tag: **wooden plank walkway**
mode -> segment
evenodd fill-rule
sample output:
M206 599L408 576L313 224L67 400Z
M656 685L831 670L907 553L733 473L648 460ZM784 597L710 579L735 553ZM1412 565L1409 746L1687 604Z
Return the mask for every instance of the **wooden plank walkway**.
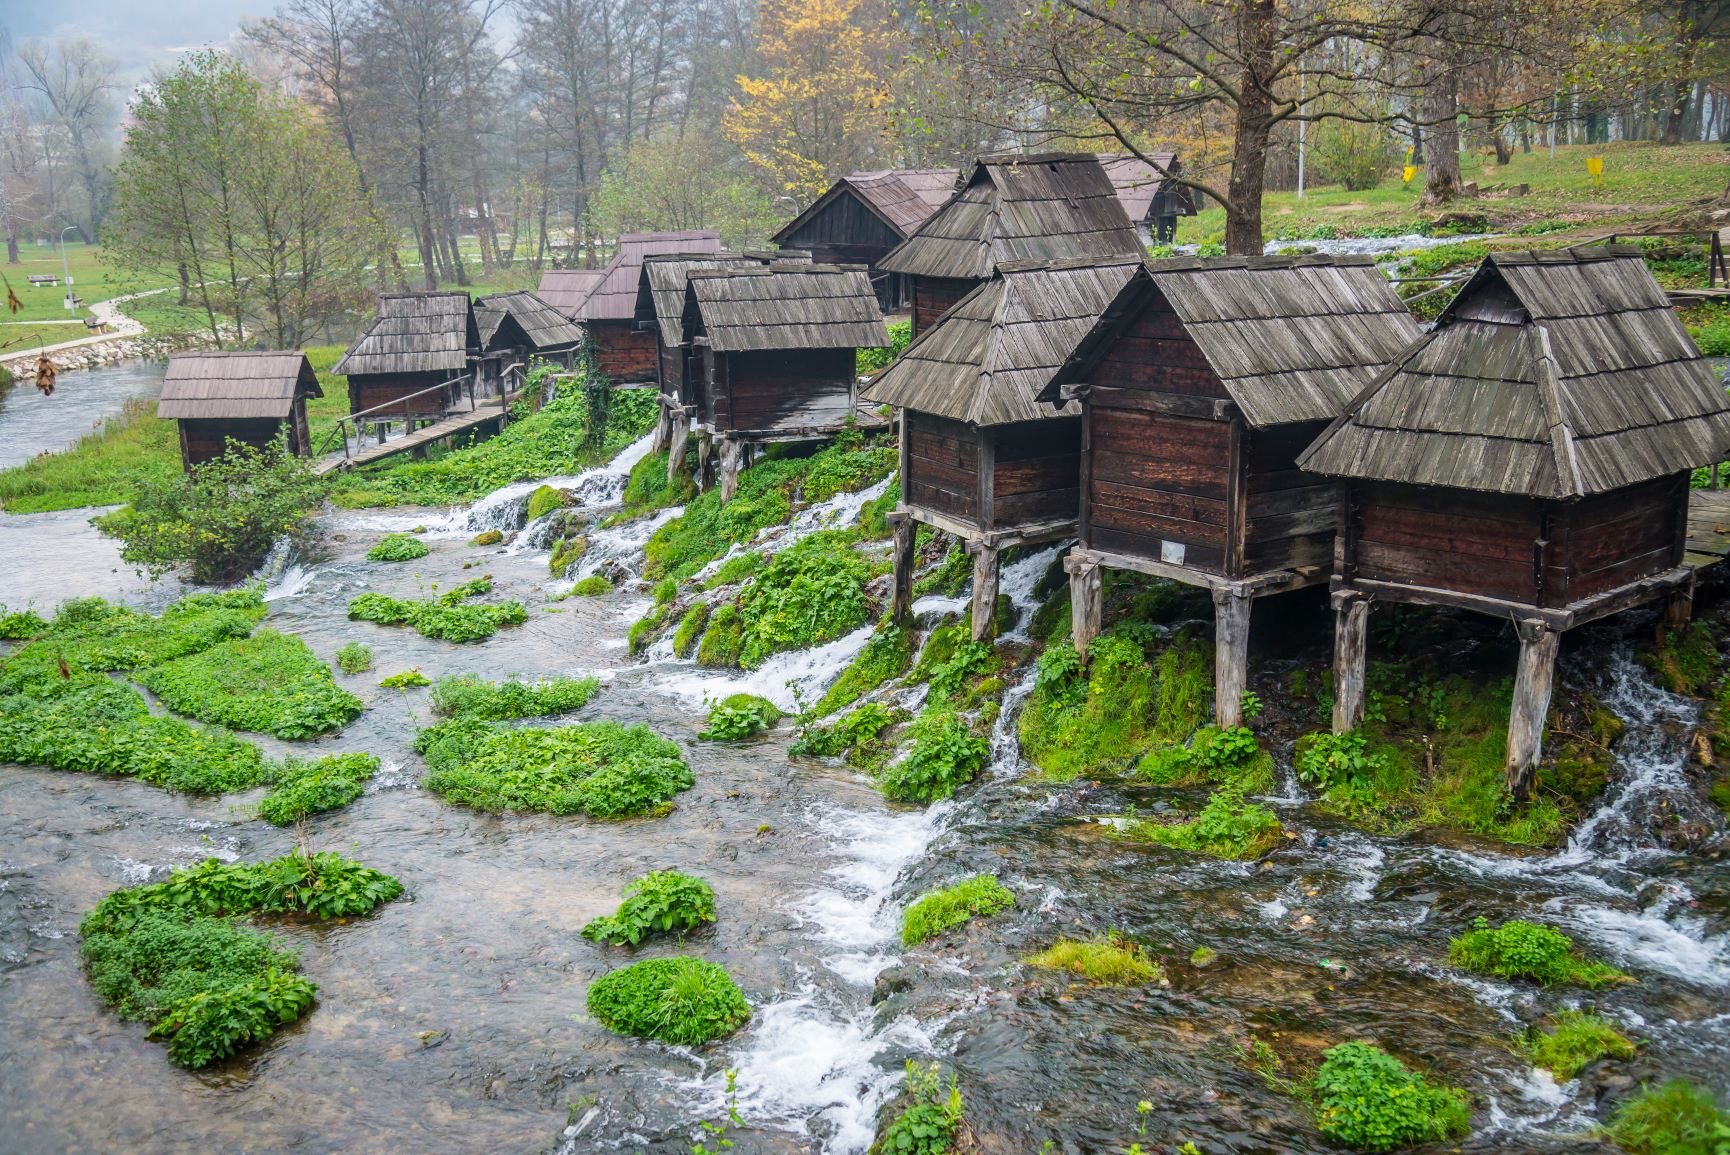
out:
M1720 564L1730 555L1730 489L1695 489L1690 491L1690 503L1685 554L1685 562L1699 570Z
M435 443L440 440L500 419L502 411L522 396L520 390L506 397L502 407L497 398L487 398L473 409L453 413L432 424L395 438L342 455L327 457L314 466L315 475L324 476L361 467L409 451Z

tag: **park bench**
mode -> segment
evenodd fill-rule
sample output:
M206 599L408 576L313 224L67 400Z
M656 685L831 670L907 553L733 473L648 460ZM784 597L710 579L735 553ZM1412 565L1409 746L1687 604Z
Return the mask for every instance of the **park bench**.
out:
M93 333L102 333L106 332L107 323L103 318L97 317L90 317L83 320L85 327Z
M57 286L59 282L59 276L54 274L33 274L28 276L28 282L34 286Z

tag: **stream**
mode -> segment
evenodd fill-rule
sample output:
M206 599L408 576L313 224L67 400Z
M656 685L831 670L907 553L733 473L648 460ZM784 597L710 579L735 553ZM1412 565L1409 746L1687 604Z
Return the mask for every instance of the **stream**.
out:
M211 856L255 860L291 851L298 835L247 817L261 791L212 799L173 795L144 784L0 763L0 1147L20 1155L66 1151L689 1152L700 1120L723 1117L726 1068L738 1070L739 1151L864 1155L908 1058L939 1059L956 1072L982 1152L1169 1150L1188 1140L1205 1152L1330 1152L1291 1099L1271 1091L1239 1058L1247 1037L1381 1041L1473 1094L1473 1150L1602 1151L1589 1133L1604 1089L1681 1074L1721 1090L1730 1074L1730 866L1658 850L1647 832L1660 816L1699 807L1680 771L1697 721L1694 704L1659 690L1632 659L1631 632L1596 626L1562 676L1587 682L1628 725L1602 806L1559 851L1531 855L1454 839L1368 836L1315 810L1288 772L1274 806L1292 838L1260 863L1221 862L1109 839L1091 816L1153 805L1163 793L1129 785L1037 780L1015 749L1014 714L1032 687L1030 667L1009 672L989 770L955 799L922 810L892 806L852 770L787 758L788 727L739 745L699 742L705 697L748 689L787 704L828 684L864 643L867 631L727 677L661 648L630 657L625 634L652 603L639 581L606 596L549 602L571 582L548 580L545 534L521 524L533 483L519 483L463 509L337 512L327 515L328 557L268 563L269 626L301 635L322 658L359 639L379 656L370 674L339 679L370 708L341 734L294 748L372 751L386 767L361 800L308 823L308 839L402 878L410 896L352 924L283 927L320 992L317 1009L241 1059L191 1074L97 1002L79 968L77 922L104 894ZM381 690L378 679L416 666L428 675L597 674L607 685L575 718L646 722L682 745L698 779L667 817L610 823L544 815L495 817L451 807L417 785L424 769L409 742L431 718L424 691ZM707 877L717 892L719 923L685 943L644 946L635 958L688 951L727 967L756 1009L731 1040L698 1052L617 1037L586 1018L587 983L631 957L578 937L634 876L672 867ZM94 549L87 511L0 518L7 605L94 592L155 608L183 592L177 582L146 583ZM1447 941L1479 915L1548 919L1641 980L1594 996L1473 978L1445 966ZM345 618L346 602L363 590L418 597L485 572L531 608L528 624L461 647ZM1639 1057L1561 1087L1508 1050L1523 1025L1556 1008L1590 1003L1644 1042ZM1168 964L1170 988L1088 989L1018 963L1056 937L1117 929L1136 935ZM973 926L952 949L901 949L898 911L923 892L977 872L994 872L1019 895L1015 910ZM663 514L596 534L575 578L607 563L631 572ZM598 514L616 502L642 441L610 465L559 481ZM782 540L855 517L867 494L840 495L764 536ZM1004 569L1023 637L1050 549ZM433 553L407 565L364 560L381 533L421 527ZM482 529L522 530L511 543L477 549L467 541ZM915 610L927 624L956 608L953 599L922 598ZM1206 970L1185 963L1198 945L1220 953ZM1155 1104L1139 1135L1135 1103Z

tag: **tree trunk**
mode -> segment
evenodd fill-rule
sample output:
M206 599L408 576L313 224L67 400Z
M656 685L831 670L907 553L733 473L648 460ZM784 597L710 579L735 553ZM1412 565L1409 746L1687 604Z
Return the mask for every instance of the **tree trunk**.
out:
M1459 151L1457 80L1452 68L1439 60L1442 70L1425 90L1421 117L1430 129L1425 151L1426 183L1424 202L1434 204L1445 203L1458 195L1461 182Z
M184 307L190 302L190 278L186 262L180 262L178 266L178 277L179 283L177 305Z
M1679 81L1672 85L1661 142L1666 145L1676 145L1682 142L1684 125L1687 115L1691 86L1686 82Z
M1232 166L1227 193L1225 243L1227 255L1258 256L1263 253L1262 202L1267 150L1272 122L1271 101L1265 79L1273 74L1278 38L1277 15L1273 0L1245 0L1238 14L1239 43L1243 46L1246 59L1240 83L1241 96L1237 109Z

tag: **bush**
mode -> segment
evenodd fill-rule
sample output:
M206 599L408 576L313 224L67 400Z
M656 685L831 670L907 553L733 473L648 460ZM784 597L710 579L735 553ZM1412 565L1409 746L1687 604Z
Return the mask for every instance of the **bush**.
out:
M321 492L310 462L289 452L280 440L261 450L231 442L225 453L180 476L140 479L130 506L95 520L102 532L121 539L121 558L158 576L188 564L194 581L204 585L230 582L258 567L279 537L302 538L308 513L319 505Z
M360 699L336 686L331 671L299 638L263 629L254 636L222 642L201 653L187 656L136 674L137 680L174 710L206 722L270 734L286 740L301 740L340 729L364 710Z
M1718 1105L1710 1092L1696 1087L1684 1080L1675 1079L1655 1088L1647 1087L1618 1106L1606 1130L1613 1140L1633 1155L1723 1155L1730 1142L1730 1117Z
M335 655L335 659L339 668L346 674L357 674L371 669L374 657L373 652L368 646L358 642L350 642L339 648Z
M890 344L883 348L861 348L856 351L856 373L861 374L872 373L885 368L906 349L911 342L911 319L901 319L888 322L887 327Z
M375 775L380 765L379 759L371 754L353 752L328 756L311 762L291 760L275 773L274 788L259 803L259 816L274 825L289 826L310 814L343 808L365 793L365 783Z
M0 606L0 640L28 640L39 636L48 631L49 623L33 611L29 610L5 612L4 606Z
M1277 845L1283 829L1276 815L1265 807L1245 801L1241 793L1223 788L1213 795L1196 818L1186 822L1164 823L1154 820L1135 820L1127 830L1130 837L1178 849L1225 859L1257 859Z
M1566 1082L1590 1064L1603 1057L1622 1059L1632 1058L1636 1052L1636 1045L1614 1028L1608 1021L1597 1015L1574 1010L1564 1010L1554 1014L1549 1030L1530 1029L1521 1049L1532 1065L1550 1070L1558 1080Z
M462 717L419 732L414 746L432 768L424 784L454 804L491 812L532 811L614 818L660 811L676 794L693 786L694 778L676 745L641 725L627 727L611 721L577 724L557 729L502 729L473 718Z
M627 884L624 890L624 900L614 914L592 920L581 932L584 938L613 945L637 945L650 934L684 933L716 920L714 893L707 881L674 871L654 871Z
M925 895L906 909L903 914L901 935L904 946L913 946L929 939L976 916L991 916L1014 905L1014 894L1000 883L994 875L981 874L944 889Z
M1469 1129L1469 1112L1463 1091L1435 1086L1377 1047L1357 1041L1328 1048L1313 1083L1318 1127L1324 1134L1349 1146L1366 1150L1385 1150L1417 1143L1438 1141L1463 1134Z
M578 596L590 597L603 596L612 592L615 588L609 579L599 574L592 574L577 581L572 588L572 593Z
M890 800L925 804L952 796L956 788L971 780L989 762L990 748L987 739L973 733L953 710L929 705L909 729L911 745L905 757L884 770L878 782L883 793Z
M1612 966L1582 957L1571 938L1547 925L1514 919L1492 929L1487 919L1480 917L1466 934L1449 942L1449 962L1466 970L1506 978L1531 978L1545 985L1567 984L1594 988L1633 980L1629 975Z
M1152 752L1141 761L1137 770L1150 782L1160 785L1192 785L1215 782L1241 794L1272 789L1274 782L1272 759L1260 747L1252 731L1244 727L1220 728L1206 727L1196 733L1189 746L1172 746Z
M434 712L446 716L463 716L485 720L493 720L554 715L576 710L586 704L600 689L600 681L594 677L575 678L559 676L528 684L513 677L501 683L489 682L476 675L450 675L438 680L430 694Z
M870 1150L870 1155L947 1155L960 1133L965 1108L955 1077L951 1075L947 1092L943 1090L940 1067L934 1062L927 1068L909 1059L906 1068L906 1089L909 1101Z
M752 1010L741 991L722 967L694 958L681 956L636 963L610 972L591 985L587 997L587 1010L598 1022L617 1032L676 1045L695 1046L725 1037L749 1019Z
M527 620L527 609L516 599L497 604L467 604L466 600L491 591L491 579L482 578L459 586L431 600L398 599L371 592L361 594L348 604L348 618L377 624L411 626L425 637L459 643L489 639L501 627L518 625Z
M394 533L387 535L368 551L366 556L368 560L390 562L405 562L427 556L431 549L419 539L409 534Z
M1099 985L1116 986L1138 985L1158 981L1164 976L1160 966L1148 958L1142 948L1115 931L1089 941L1060 938L1048 949L1028 958L1026 964L1043 969L1063 970L1085 978Z
M1313 147L1320 182L1343 185L1348 191L1365 191L1379 186L1392 160L1392 151L1386 129L1380 124L1327 120L1318 126Z
M739 693L710 704L707 728L698 735L703 740L730 741L746 739L772 727L782 716L781 712L771 701L755 695Z

